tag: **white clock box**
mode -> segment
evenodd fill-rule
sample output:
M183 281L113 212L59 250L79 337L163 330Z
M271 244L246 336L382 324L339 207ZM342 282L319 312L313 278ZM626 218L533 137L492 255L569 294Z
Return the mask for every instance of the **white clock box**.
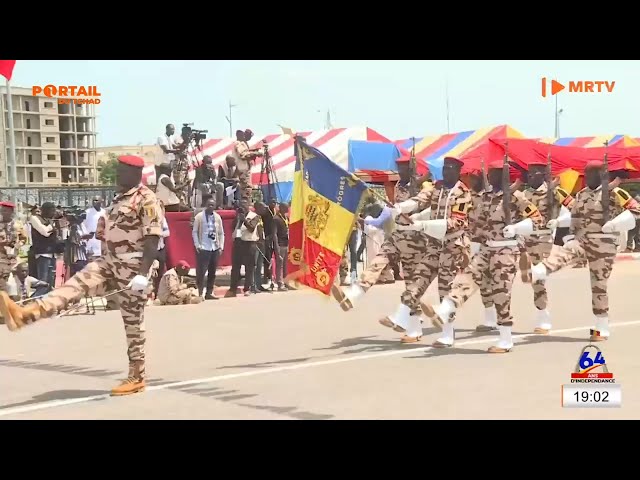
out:
M562 386L562 406L566 408L621 408L621 385L617 384L566 384Z

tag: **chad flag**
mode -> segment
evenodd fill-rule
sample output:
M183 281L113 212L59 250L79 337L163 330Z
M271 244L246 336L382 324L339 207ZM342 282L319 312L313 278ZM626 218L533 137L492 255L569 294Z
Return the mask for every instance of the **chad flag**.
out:
M300 137L296 137L295 142L296 163L290 215L289 233L288 270L287 280L302 284L328 295L339 268L344 251L352 232L358 210L367 190L366 184L341 168L316 148L310 146Z

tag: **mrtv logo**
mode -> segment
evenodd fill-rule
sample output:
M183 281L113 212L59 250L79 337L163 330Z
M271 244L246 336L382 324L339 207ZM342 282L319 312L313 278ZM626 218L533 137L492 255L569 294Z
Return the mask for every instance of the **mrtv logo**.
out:
M612 93L614 90L616 82L599 80L595 81L587 80L580 80L578 81L569 81L568 86L568 92L571 93ZM554 79L550 80L550 85L548 85L549 81L545 76L541 80L541 89L542 97L545 98L549 95L553 96L566 89L567 89L565 85Z
M609 372L604 356L599 348L594 345L588 345L582 349L580 356L576 365L575 371L571 373L571 383L615 383L613 373Z
M94 104L96 105L101 103L101 99L99 98L101 95L96 86L78 86L74 85L66 86L57 86L49 84L45 86L32 86L32 95L35 96L42 94L47 97L58 97L58 104Z

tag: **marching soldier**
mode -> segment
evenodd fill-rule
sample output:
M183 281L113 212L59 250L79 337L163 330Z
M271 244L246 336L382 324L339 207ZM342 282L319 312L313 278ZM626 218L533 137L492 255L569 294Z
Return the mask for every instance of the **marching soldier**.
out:
M250 149L248 143L253 136L253 132L249 129L244 131L240 130L236 130L236 140L234 144L232 156L235 160L238 173L239 184L241 200L246 200L249 204L252 203L252 190L251 171L255 158L262 156L262 153L255 149Z
M489 165L488 179L493 191L483 193L479 214L483 227L481 233L482 246L479 253L474 256L469 266L454 280L448 295L436 308L422 304L425 315L443 329L443 334L432 346L441 348L453 346L455 338L452 315L475 293L482 284L484 276L488 278L498 319L497 323L500 336L498 344L489 348L488 353L508 353L513 347L511 332L513 322L510 311L511 289L517 270L519 252L518 241L514 237L518 235L527 235L534 231L534 225L540 225L540 217L536 207L524 197L524 193L516 191L511 194L511 188L504 174L504 164ZM503 187L509 189L508 204L504 204ZM509 218L525 218L516 224L510 224Z
M411 278L414 269L412 265L424 255L426 250L426 236L423 232L414 230L398 230L399 225L409 226L411 222L404 214L395 218L396 228L381 246L380 251L362 274L359 281L353 284L345 291L334 285L331 291L343 310L347 311L353 308L357 299L378 282L381 274L387 266L399 261L403 264L405 282L407 289L402 298L409 297L408 288L409 284L415 283ZM402 157L397 160L398 170L400 179L395 188L395 204L399 205L410 200L414 194L410 180L409 157ZM405 305L401 303L397 311L393 316L382 319L379 323L390 327L399 332L404 332L407 326L409 313L405 313ZM419 312L419 296L412 311Z
M469 218L469 231L471 243L471 258L479 254L482 244L481 232L484 227L481 216L481 206L483 195L485 192L485 174L479 168L470 172L469 180L471 188L472 206L468 216ZM497 317L489 278L483 275L480 287L481 298L484 308L484 323L476 327L476 331L481 333L494 331L497 330Z
M459 179L462 162L452 157L447 157L444 162L443 173L443 182L439 183L432 189L424 189L416 196L408 200L396 204L394 208L397 221L396 230L391 236L392 241L403 266L406 288L401 297L401 302L395 313L380 320L381 325L406 333L401 339L402 343L415 343L421 339L422 331L420 316L420 300L435 277L439 277L439 292L442 297L446 294L450 283L458 272L468 261L469 241L465 231L468 226L467 214L472 202L469 190ZM359 285L364 293L369 286L366 273ZM411 222L400 216L410 214ZM352 299L345 297L343 305Z
M525 251L531 263L536 264L543 261L550 255L553 245L553 232L557 226L568 226L567 221L570 216L570 209L574 200L568 192L552 183L551 187L545 180L547 165L542 163L530 163L527 175L528 188L524 192L525 198L535 205L539 212L543 223L548 228L535 230L531 235L524 238ZM544 281L537 281L532 283L534 298L534 304L536 308L536 325L534 332L540 334L548 334L552 326L551 317L547 309L548 299ZM557 218L553 218L556 202L561 208ZM523 279L529 274L526 270L523 273ZM553 192L548 192L550 187Z
M616 187L610 190L610 198L608 207L603 207L602 192L602 178L605 173L604 162L592 161L585 166L585 179L586 187L577 193L571 210L570 233L564 238L565 244L561 249L553 253L546 259L531 268L532 282L544 282L548 275L584 259L588 260L591 280L592 308L595 319L595 328L590 330L590 341L603 341L609 338L608 304L607 283L612 271L616 254L619 234L633 228L640 217L640 205L623 189ZM605 208L609 208L612 219L604 223Z
M62 286L51 291L46 297L26 306L19 306L10 299L5 292L0 292L0 310L10 331L14 331L40 319L50 317L86 296L90 296L103 285L108 282L116 288L125 290L116 294L124 324L128 348L129 368L128 378L111 391L111 395L126 395L145 390L145 346L144 307L147 299L145 291L149 283L148 274L157 253L157 247L162 229L163 212L153 192L141 183L144 160L135 156L120 156L117 168L117 182L119 193L113 200L106 224L106 249L101 257L90 263Z

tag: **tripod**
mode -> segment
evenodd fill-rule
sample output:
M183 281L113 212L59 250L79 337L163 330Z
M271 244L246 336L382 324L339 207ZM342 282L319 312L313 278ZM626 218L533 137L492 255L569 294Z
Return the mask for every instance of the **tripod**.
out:
M260 179L261 192L263 201L268 204L272 200L282 200L278 179L273 167L272 159L269 150L268 144L264 142L263 146L264 150L263 161L261 166ZM266 174L267 193L265 194L262 188L263 184L263 179Z

